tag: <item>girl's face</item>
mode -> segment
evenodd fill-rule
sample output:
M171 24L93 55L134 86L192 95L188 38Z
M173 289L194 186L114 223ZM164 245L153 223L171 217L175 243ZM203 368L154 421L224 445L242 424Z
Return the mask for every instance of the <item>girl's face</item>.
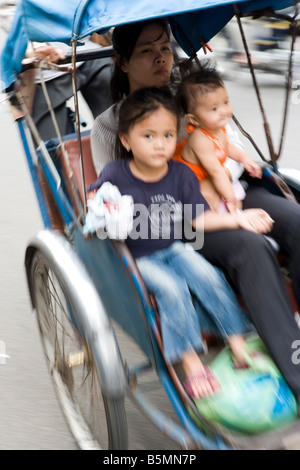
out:
M189 121L196 126L212 132L217 131L228 123L232 116L232 107L228 97L226 89L222 87L220 87L215 90L210 91L202 95L198 95L193 106L193 113L188 114Z
M177 140L177 116L164 108L161 107L147 116L142 120L134 124L126 135L120 135L120 139L123 145L127 150L131 150L133 155L133 160L131 160L135 168L139 170L140 175L154 175L166 170L168 161L173 157L175 151Z
M122 66L123 72L127 73L130 86L131 94L134 90L149 86L160 87L168 84L170 78L173 62L173 55L170 46L170 42L166 33L159 24L154 23L145 27L141 32L129 61L125 60Z

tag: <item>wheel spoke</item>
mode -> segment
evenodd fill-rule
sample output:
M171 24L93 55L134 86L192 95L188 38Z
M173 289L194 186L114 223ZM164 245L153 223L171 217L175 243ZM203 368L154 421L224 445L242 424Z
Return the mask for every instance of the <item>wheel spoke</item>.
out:
M111 434L111 425L106 421L112 419L114 423L120 422L122 427L126 427L125 412L122 407L108 406L107 399L103 399L97 364L95 363L92 351L85 339L84 332L77 312L72 299L65 292L60 281L44 256L40 254L35 259L32 272L32 279L38 322L42 341L52 377L56 386L59 398L71 429L77 441L82 448L93 448L104 449L117 447L123 444L111 442L115 440ZM125 434L125 441L127 441L127 428ZM118 429L117 436L121 434Z

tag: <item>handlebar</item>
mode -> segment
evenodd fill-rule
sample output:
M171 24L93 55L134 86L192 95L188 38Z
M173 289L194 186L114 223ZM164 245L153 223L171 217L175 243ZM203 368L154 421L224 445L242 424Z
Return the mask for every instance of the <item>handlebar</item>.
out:
M99 48L88 50L80 51L80 48L76 54L76 61L78 62L98 59L99 58L105 58L114 56L114 50L112 46L107 46ZM23 64L22 69L22 73L29 69L34 68L39 61L35 57L30 59L26 59ZM72 54L67 54L65 58L58 61L55 65L62 65L71 64L72 60Z

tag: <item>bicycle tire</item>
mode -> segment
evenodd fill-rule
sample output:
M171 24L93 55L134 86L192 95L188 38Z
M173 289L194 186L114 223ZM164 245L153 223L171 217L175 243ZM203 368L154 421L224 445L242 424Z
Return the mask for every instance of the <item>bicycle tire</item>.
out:
M70 282L43 252L36 250L32 260L30 275L31 290L34 302L42 344L60 404L72 433L79 447L84 450L97 449L102 450L106 449L119 450L127 448L128 440L127 423L124 402L124 397L114 397L103 393L97 356L87 341L84 329L84 322L81 318L70 288Z

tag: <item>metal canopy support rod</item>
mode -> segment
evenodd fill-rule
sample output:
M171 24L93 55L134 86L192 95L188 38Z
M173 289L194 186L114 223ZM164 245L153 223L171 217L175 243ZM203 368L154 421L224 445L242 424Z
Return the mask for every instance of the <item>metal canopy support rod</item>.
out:
M44 70L50 69L62 71L63 70L68 73L72 72L72 68L68 67L61 68L56 65L58 64L48 63L44 59L40 60L38 59L34 45L31 46L35 55L34 59L29 61L28 69L31 67L38 68L40 76L41 85L46 103L50 114L55 131L57 135L62 152L63 158L67 168L68 174L74 193L76 204L79 208L79 193L77 183L74 179L73 172L70 163L68 154L66 150L64 142L50 98L44 76L42 72ZM22 108L31 131L35 139L37 145L42 149L46 148L44 142L40 136L36 126L28 111L22 95L19 95L19 102L23 103ZM47 159L49 166L53 167L54 165L50 156ZM45 151L43 151L44 155ZM60 179L59 184L60 186Z
M85 182L83 161L82 148L81 136L80 127L79 106L78 95L77 83L76 68L76 51L77 41L72 39L71 44L72 42L72 78L74 99L75 115L76 120L75 123L78 145L79 156L81 177L82 188L83 196L82 194L83 200L83 207L84 215L86 215L87 211L86 188Z
M286 84L286 91L284 113L279 149L277 153L275 152L271 136L270 127L265 114L254 70L253 64L252 64L249 50L242 25L240 11L238 5L234 5L235 12L242 39L253 81L263 118L265 131L272 163L275 171L278 168L276 163L280 156L282 150L286 127L288 110L290 91L292 79L293 57L294 47L297 34L297 23L296 19L298 15L298 10L297 1L295 1L295 6L296 10L294 16L292 17L285 15L276 14L272 9L266 9L263 13L255 15L254 18L257 18L263 15L270 17L283 19L291 23L292 36L288 73ZM259 152L261 157L262 157L261 153Z
M15 91L16 97L20 105L25 117L26 121L31 132L46 162L51 172L56 184L56 187L58 190L61 186L61 180L56 168L51 158L43 140L42 140L40 136L33 120L29 112L23 96L18 85L17 84Z
M299 10L296 0L295 2L295 13L293 18L289 18L291 31L292 35L291 42L291 47L289 61L289 66L287 79L286 84L286 95L285 102L284 117L283 119L281 135L279 149L277 155L277 161L280 156L282 149L285 134L287 119L290 92L292 84L293 68L293 56L295 43L297 35L298 27L298 23L297 19Z
M234 4L234 9L238 24L242 40L247 57L248 63L252 77L254 86L257 96L260 108L262 114L265 132L269 149L271 159L272 163L276 161L276 157L273 143L271 135L269 123L268 123L261 98L252 62L248 46L244 32L241 20L241 15L240 10L237 4Z

